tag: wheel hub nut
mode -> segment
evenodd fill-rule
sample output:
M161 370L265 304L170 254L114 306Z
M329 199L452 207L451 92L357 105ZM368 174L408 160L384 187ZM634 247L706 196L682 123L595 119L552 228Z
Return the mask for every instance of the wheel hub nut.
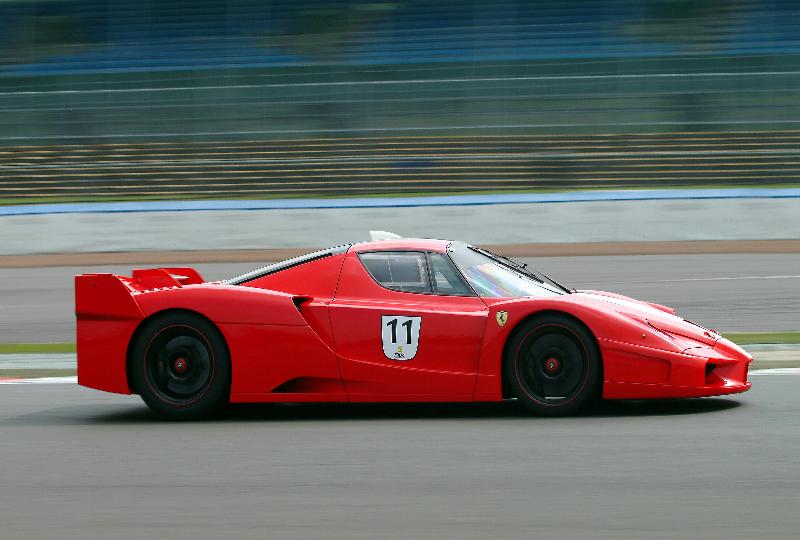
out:
M173 366L176 373L181 374L185 373L188 369L188 363L184 357L180 357L175 360Z
M556 358L552 357L546 360L544 365L545 371L549 374L555 374L560 369L561 365L560 361Z

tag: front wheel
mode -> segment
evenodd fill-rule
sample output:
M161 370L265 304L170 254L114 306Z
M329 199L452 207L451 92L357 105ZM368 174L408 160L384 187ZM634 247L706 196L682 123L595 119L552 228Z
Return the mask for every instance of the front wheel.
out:
M574 413L599 395L602 381L602 368L600 354L592 335L583 325L568 317L560 315L546 315L529 320L516 329L507 346L504 361L505 375L513 393L529 410L541 415L554 416Z
M128 367L131 385L151 409L160 415L173 420L192 420L209 415L226 402L229 396L230 362L227 347L218 329L206 319L191 313L166 313L147 322L141 330L133 348Z

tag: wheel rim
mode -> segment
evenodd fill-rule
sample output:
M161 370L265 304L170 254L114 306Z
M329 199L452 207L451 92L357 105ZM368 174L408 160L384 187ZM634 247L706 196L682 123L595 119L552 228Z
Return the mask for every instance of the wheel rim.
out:
M162 330L153 338L147 350L145 360L145 374L148 383L160 398L168 402L182 404L194 401L207 390L213 377L213 355L210 346L204 336L192 328L185 326L173 326Z
M588 366L586 350L580 338L564 327L538 329L529 335L520 346L517 366L517 377L522 388L530 398L542 404L554 406L570 401L578 394L587 380Z

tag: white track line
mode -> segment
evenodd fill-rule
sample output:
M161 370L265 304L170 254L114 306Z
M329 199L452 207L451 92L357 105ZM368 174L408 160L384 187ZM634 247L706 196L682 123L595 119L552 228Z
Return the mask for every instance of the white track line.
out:
M800 278L800 275L766 275L764 276L723 276L703 278L687 278L656 280L640 280L592 282L585 282L584 285L628 284L633 283L643 284L660 283L704 282L709 281L727 281L750 280L775 280L796 279Z
M781 375L785 374L800 375L800 368L778 368L755 370L751 370L748 375Z
M14 384L77 384L77 376L68 376L66 377L50 377L38 378L16 379L0 380L0 385L7 384L5 385Z
M739 276L727 277L723 276L719 277L703 278L687 278L671 280L664 280L664 282L679 282L702 281L713 281L736 280L747 280L770 279L793 279L800 278L800 275L767 275L765 276Z

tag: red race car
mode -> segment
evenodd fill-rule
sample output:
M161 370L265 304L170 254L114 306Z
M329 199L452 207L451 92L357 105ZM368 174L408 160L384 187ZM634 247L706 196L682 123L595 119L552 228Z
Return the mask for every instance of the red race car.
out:
M520 262L460 242L398 238L335 247L277 263L226 281L206 282L191 268L134 269L131 277L102 274L80 274L75 280L79 385L122 394L138 393L153 410L174 420L202 417L227 402L398 402L495 401L514 397L535 413L550 415L570 414L599 397L606 399L678 398L740 393L749 389L748 366L752 359L744 350L714 332L676 316L673 309L607 292L571 290Z

